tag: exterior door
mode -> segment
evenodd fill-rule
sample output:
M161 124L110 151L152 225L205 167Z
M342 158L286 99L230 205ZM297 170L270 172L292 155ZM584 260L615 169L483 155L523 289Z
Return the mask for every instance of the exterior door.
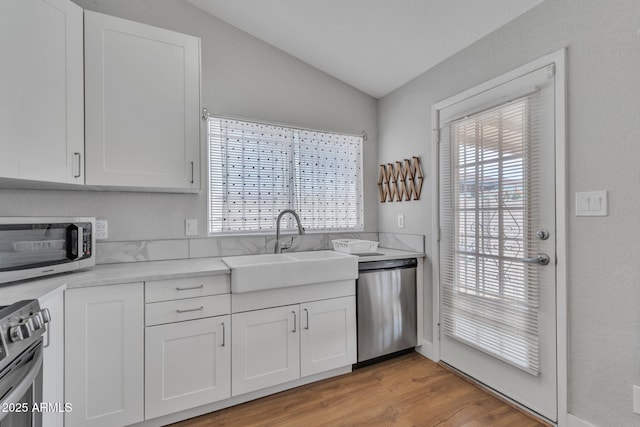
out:
M553 65L549 65L484 91L439 110L440 146L440 225L442 231L440 245L440 338L441 360L552 421L557 420L556 297L555 116L555 74Z

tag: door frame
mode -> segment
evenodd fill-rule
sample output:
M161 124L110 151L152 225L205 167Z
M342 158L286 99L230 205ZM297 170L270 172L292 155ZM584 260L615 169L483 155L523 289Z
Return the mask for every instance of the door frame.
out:
M568 424L567 390L568 376L567 367L568 359L567 280L567 199L566 118L566 47L517 68L513 70L437 103L432 106L431 117L433 141L432 148L432 219L432 242L433 349L432 354L434 361L440 361L440 279L440 172L439 168L440 140L439 124L440 110L548 65L555 64L555 86L554 90L555 110L555 169L556 175L555 190L556 212L556 255L557 259L556 272L556 296L557 394L558 426L562 427Z

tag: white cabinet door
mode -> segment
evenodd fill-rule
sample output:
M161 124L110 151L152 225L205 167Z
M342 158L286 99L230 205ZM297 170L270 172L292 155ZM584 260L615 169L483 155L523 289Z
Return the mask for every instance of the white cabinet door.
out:
M301 346L301 376L306 376L356 363L357 355L357 348L355 306L355 297L346 297L300 304Z
M294 380L300 377L299 352L299 305L286 306L235 314L232 315L232 354L233 358L232 371L232 395L237 396L245 393Z
M55 404L59 404L60 408L64 406L64 295L63 287L39 299L40 308L44 308L48 309L51 316L51 320L47 325L47 332L44 339L43 362L43 387L42 402ZM43 418L42 425L49 427L63 427L64 423L64 412L48 411L42 414Z
M146 328L145 349L145 416L149 419L210 403L230 397L231 393L231 344L230 339L231 317L228 315L150 327Z
M87 184L135 190L168 191L198 191L200 187L199 115L200 42L199 38L90 11L85 11L85 112L86 128Z
M1 0L0 5L0 55L2 62L0 69L0 177L63 183L84 184L83 45L83 31L82 8L68 0Z
M89 427L116 427L129 425L143 420L144 352L144 304L142 283L125 284L82 288L67 290L65 297L65 400L73 404L73 410L65 414L65 426L70 427L80 426Z

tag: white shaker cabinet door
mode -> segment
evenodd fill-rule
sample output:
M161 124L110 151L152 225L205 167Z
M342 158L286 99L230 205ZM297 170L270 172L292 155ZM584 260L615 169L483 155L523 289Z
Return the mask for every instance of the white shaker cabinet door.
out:
M143 399L144 373L144 303L142 282L128 284L100 286L67 290L65 297L65 400L73 405L73 410L65 414L65 427L120 427L142 421L144 417Z
M197 192L200 186L200 38L90 11L85 11L85 114L86 124L87 184L121 189L178 192Z
M247 312L232 315L232 355L233 359L232 372L232 396L238 395L294 380L300 377L299 350L299 305L294 305Z
M173 323L146 328L145 347L145 417L149 419L210 403L230 397L231 393L231 317L228 315L189 321Z
M0 5L0 55L2 62L0 69L0 178L66 183L84 184L83 46L83 15L82 8L68 0L1 0Z
M64 405L64 291L62 287L40 298L39 302L41 309L48 309L51 317L50 322L46 325L47 331L44 339L43 362L42 374L43 378L43 385L42 402ZM53 411L46 411L42 413L42 425L49 427L64 427L64 416L63 412Z
M300 305L301 356L301 376L306 376L350 365L356 363L357 355L356 320L355 296L311 302Z

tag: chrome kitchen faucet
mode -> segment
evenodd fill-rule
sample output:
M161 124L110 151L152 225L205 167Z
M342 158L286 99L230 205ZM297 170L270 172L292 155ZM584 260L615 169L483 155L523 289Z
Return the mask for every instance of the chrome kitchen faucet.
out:
M304 235L306 230L302 227L300 219L298 215L294 210L290 209L283 209L279 214L276 221L276 241L275 246L274 253L282 253L282 249L288 249L291 245L285 246L281 246L280 241L280 221L284 214L288 213L292 214L297 223L299 235Z

